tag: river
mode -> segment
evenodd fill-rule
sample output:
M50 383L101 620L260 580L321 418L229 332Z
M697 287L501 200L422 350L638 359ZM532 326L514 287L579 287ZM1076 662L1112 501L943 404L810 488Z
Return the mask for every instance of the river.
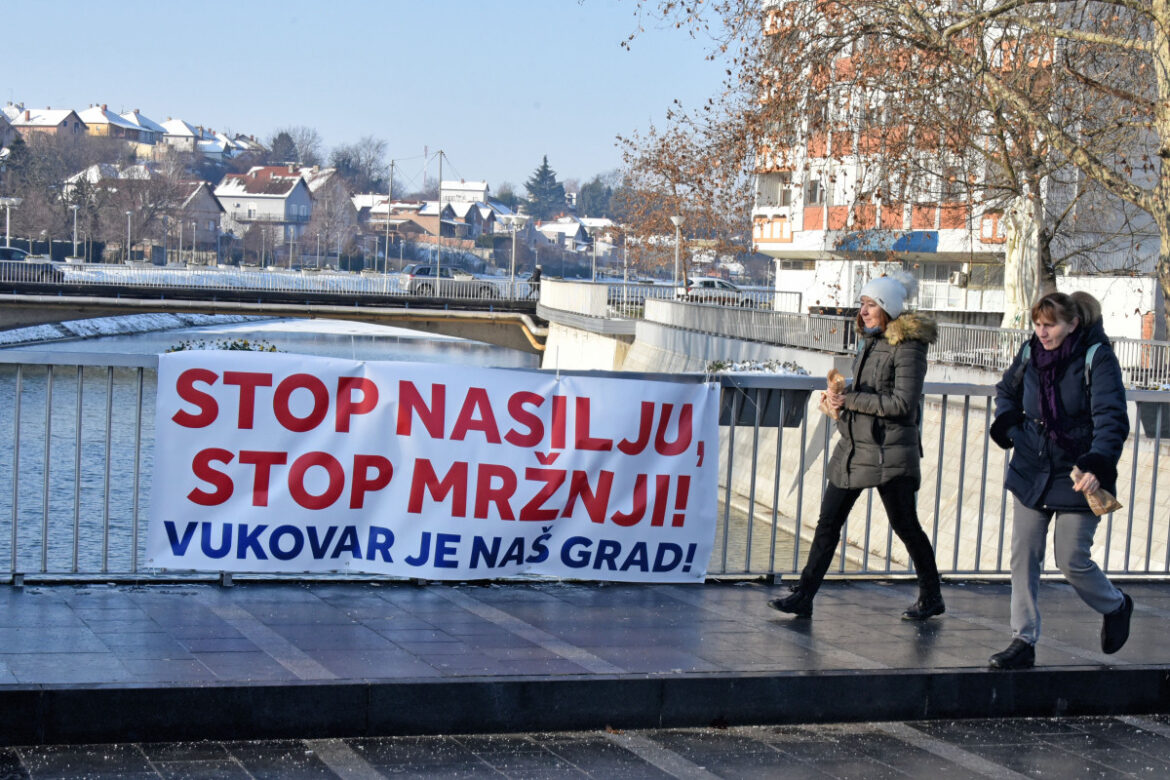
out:
M0 570L10 565L16 572L126 572L132 570L133 520L137 514L139 565L149 509L149 481L153 468L154 370L144 371L140 405L136 369L86 368L79 379L77 367L56 367L51 374L38 366L27 366L21 371L19 452L15 446L0 447ZM400 328L327 320L261 320L42 343L29 348L37 351L130 354L155 354L178 348L214 348L222 343L244 341L285 352L354 359L449 363L477 367L539 368L539 356L466 340L422 334ZM17 368L0 364L0 431L14 438ZM142 447L134 447L138 413L142 416ZM75 455L79 429L83 448ZM51 413L46 419L46 402L51 398ZM12 537L18 538L14 560ZM78 414L77 393L83 395Z

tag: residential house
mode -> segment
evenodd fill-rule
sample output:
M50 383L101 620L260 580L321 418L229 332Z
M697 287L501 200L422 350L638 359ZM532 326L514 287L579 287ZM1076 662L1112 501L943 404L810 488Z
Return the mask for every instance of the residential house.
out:
M246 173L227 175L214 190L214 194L224 211L224 229L241 234L254 225L277 228L279 239L286 242L300 239L312 215L312 195L299 169L294 165L277 166L255 166Z
M1 110L13 129L27 139L29 134L36 133L79 136L87 133L87 126L77 113L69 109L27 109L21 104L9 103Z
M221 221L224 210L220 202L215 196L210 182L200 181L182 181L181 185L180 198L175 217L182 222L185 228L193 228L193 234L185 233L185 242L193 242L196 250L207 251L216 249L221 227Z
M580 220L574 217L561 217L554 221L537 224L534 229L549 243L569 251L584 251L590 247L590 240L587 230Z
M198 128L181 119L168 118L162 125L164 132L162 142L180 151L191 152L196 152L196 142L202 138L202 128Z
M456 233L463 232L462 237L474 240L483 234L494 232L495 222L494 212L485 204L480 202L456 201L445 204L444 209L444 218L453 221L458 227Z
M300 168L300 173L309 189L313 201L312 220L308 230L328 247L347 247L358 233L358 214L347 186L335 168L324 168L314 166Z
M93 105L77 113L85 124L89 135L115 138L136 143L142 141L142 129L137 125L124 119L118 114L109 110L107 104Z
M335 168L322 168L318 166L300 168L300 172L313 196L315 207L325 207L331 210L331 218L348 228L354 228L358 224L357 209L345 183Z
M152 146L162 143L167 131L163 126L144 115L137 108L132 111L121 114L120 118L138 128L138 134L137 143Z
M440 204L457 203L484 203L488 200L490 189L486 181L442 180L440 184L440 195L439 200Z

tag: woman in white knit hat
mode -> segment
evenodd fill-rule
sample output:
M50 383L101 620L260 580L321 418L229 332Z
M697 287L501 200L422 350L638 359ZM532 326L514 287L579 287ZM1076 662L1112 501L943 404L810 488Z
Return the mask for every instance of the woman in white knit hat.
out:
M933 548L917 519L916 494L919 486L921 453L919 433L920 403L927 366L927 347L938 337L935 320L904 308L918 285L910 274L900 272L871 280L862 288L856 324L859 334L859 348L853 363L853 381L842 393L826 392L825 401L838 412L837 428L841 435L830 459L828 481L808 558L799 580L788 596L768 601L772 608L801 617L811 617L814 597L830 565L840 539L841 528L863 489L876 487L893 529L905 546L916 571L919 587L918 600L901 614L904 620L925 620L945 611Z

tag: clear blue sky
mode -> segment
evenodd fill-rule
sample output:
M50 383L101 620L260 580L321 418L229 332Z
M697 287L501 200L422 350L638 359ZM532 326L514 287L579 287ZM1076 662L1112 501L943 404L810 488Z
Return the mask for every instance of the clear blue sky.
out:
M421 185L423 148L445 151L444 178L486 179L495 190L506 180L520 188L546 153L559 178L584 180L621 165L614 137L660 124L673 98L696 108L722 84L721 65L703 60L710 44L673 29L650 24L628 51L619 45L638 25L634 0L302 0L180 3L163 0L6 0L2 13L12 56L5 57L0 99L37 107L82 109L102 102L119 112L136 108L160 123L169 117L266 139L279 127L302 125L317 128L327 149L371 135L387 140L390 158L403 158L396 175L409 189Z

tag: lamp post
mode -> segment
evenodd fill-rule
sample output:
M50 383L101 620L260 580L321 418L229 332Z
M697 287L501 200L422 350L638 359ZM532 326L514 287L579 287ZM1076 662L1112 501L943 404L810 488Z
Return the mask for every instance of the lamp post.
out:
M73 244L72 257L77 258L77 246L78 242L77 233L77 221L79 206L77 203L70 206L70 207L73 212Z
M12 207L19 206L22 202L22 198L16 197L0 197L0 205L5 206L5 246L10 248L10 211Z
M131 235L131 221L132 211L128 210L126 211L127 221L126 259L126 263L129 264L131 257L130 251Z
M512 237L511 248L510 277L509 291L513 297L515 293L516 244L517 233L518 229L527 218L518 214L513 214L503 217L511 228Z
M675 243L674 274L673 282L676 289L679 283L680 258L681 240L681 227L683 220L683 216L671 216L670 220L675 227L676 238Z

